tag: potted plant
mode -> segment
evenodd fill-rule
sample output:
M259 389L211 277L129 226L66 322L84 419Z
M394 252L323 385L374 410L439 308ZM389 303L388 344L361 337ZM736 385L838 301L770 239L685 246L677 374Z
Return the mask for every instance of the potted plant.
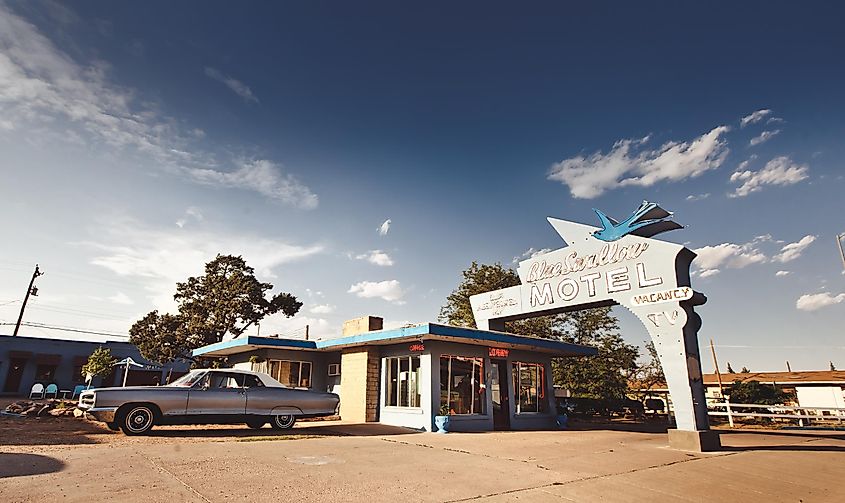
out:
M450 414L449 407L444 404L440 406L439 415L436 415L434 418L435 425L437 429L437 433L441 433L443 434L448 433L448 431L450 420Z

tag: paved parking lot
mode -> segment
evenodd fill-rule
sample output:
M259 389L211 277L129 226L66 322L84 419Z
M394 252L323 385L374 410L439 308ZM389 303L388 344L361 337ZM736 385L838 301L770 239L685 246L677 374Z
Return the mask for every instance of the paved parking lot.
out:
M286 435L267 429L256 432L235 427L191 428L158 428L154 437L128 438L80 421L72 430L48 438L49 425L46 421L26 435L0 436L0 501L84 501L131 498L147 501L339 501L715 501L845 501L845 437L842 433L741 431L723 433L724 452L697 455L668 449L665 434L606 430L545 432L502 432L438 435L376 425L348 425L340 423L303 423ZM8 432L24 426L2 418L0 428Z

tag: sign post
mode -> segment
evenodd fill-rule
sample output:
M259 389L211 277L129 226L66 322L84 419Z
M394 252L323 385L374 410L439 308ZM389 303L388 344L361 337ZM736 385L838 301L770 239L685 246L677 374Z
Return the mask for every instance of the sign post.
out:
M718 436L709 429L697 334L702 321L694 311L694 306L703 304L707 298L691 289L689 269L695 254L684 246L651 238L656 234L682 227L667 218L672 215L653 203L644 202L632 215L620 223L596 210L603 228L552 218L547 219L566 243L565 247L522 261L518 268L521 285L475 295L470 300L478 329L505 330L503 322L605 306L620 305L631 311L645 326L655 346L673 401L677 429L669 431L670 445L679 449L699 451L718 449Z

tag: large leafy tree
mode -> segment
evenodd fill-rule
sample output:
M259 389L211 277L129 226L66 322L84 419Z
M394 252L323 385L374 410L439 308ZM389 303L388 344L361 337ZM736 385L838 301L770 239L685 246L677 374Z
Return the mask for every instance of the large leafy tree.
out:
M563 386L575 396L598 398L623 398L627 393L629 380L637 371L638 348L625 342L619 333L618 321L608 307L568 313L563 341L597 347L598 355L590 357L573 357L557 359L553 364L555 383Z
M558 340L597 347L599 352L596 357L578 357L557 359L553 365L555 383L567 387L575 395L601 398L622 397L626 392L629 378L637 368L638 348L625 343L618 331L618 321L612 314L609 308L599 308L563 314L539 317L505 323L505 328L509 332ZM474 261L462 274L462 280L448 297L440 312L439 320L457 326L476 327L469 299L472 295L521 284L517 272L498 263L492 265L480 264Z
M256 280L253 268L248 266L241 256L219 255L206 265L204 276L190 277L185 283L177 283L174 299L178 302L178 314L150 312L130 328L130 342L137 345L144 358L160 363L170 362L176 359L190 359L190 350L220 341L227 335L238 336L267 316L280 312L288 317L295 315L303 305L290 293L279 293L269 298L265 295L274 285Z
M646 393L658 384L665 384L666 380L656 349L652 341L648 341L645 346L646 351L648 355L648 359L643 363L638 366L634 380L637 386L637 391L642 391Z

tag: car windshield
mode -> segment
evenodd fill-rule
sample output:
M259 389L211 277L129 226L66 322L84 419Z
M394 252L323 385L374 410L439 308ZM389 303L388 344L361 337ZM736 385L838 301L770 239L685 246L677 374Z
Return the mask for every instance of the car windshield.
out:
M168 386L183 387L191 387L207 373L203 370L196 370L188 373L179 378L168 385Z

